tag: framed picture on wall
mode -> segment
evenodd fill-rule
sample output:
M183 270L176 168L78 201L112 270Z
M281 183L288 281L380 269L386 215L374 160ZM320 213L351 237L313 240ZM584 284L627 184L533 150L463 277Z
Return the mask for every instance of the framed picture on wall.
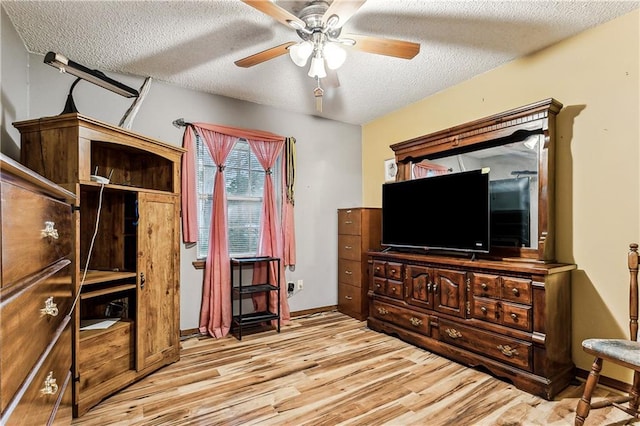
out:
M395 159L388 159L384 161L385 175L384 173L385 178L385 182L394 181L395 181L398 170L397 165L395 162Z

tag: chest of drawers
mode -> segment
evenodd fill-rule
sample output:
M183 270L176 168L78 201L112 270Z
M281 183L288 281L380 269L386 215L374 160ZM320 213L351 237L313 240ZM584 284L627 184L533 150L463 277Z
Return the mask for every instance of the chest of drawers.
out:
M571 336L570 273L576 266L570 264L511 262L495 260L475 260L459 257L397 253L370 253L369 258L372 268L369 293L371 304L368 326L374 330L390 333L417 345L470 366L483 366L497 376L510 381L519 388L548 399L552 398L574 379L574 367L571 357Z
M369 278L367 260L367 250L380 249L381 229L381 210L376 208L352 208L338 210L338 310L359 320L365 320L368 315L368 302L367 295Z
M2 267L0 289L0 390L1 424L70 424L72 411L71 354L71 311L73 303L74 288L71 277L73 265L72 250L75 233L74 195L8 158L1 156L1 263Z

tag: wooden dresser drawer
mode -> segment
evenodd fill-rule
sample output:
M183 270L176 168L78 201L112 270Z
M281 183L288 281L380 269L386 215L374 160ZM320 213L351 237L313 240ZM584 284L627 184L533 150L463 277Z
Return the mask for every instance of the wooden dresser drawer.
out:
M530 305L532 301L531 280L508 277L502 277L503 284L502 299L508 300L519 303Z
M26 390L19 401L12 401L10 408L10 413L4 413L3 423L9 425L42 425L47 424L61 398L62 392L71 367L71 323L69 322L43 363L40 369L36 371Z
M362 213L361 209L339 209L338 212L338 234L361 235Z
M506 302L501 303L502 311L502 324L514 328L520 329L526 331L531 331L532 327L532 310L531 306L518 305Z
M52 412L48 423L46 424L53 426L67 426L71 424L73 416L73 404L71 371L69 371L67 378L62 384L60 392L61 392L56 409Z
M362 299L361 292L361 288L353 286L347 284L339 283L338 288L338 307L340 311L345 311L351 313L357 314L361 314Z
M477 296L485 297L500 298L500 277L496 275L478 273L470 273L470 278L473 294Z
M362 263L358 261L339 258L338 261L338 282L352 285L357 287L361 287L362 283Z
M426 314L414 312L409 310L375 300L373 302L371 315L376 318L399 326L409 330L417 332L424 335L429 336L430 329L429 324L429 316Z
M386 262L375 260L373 262L373 275L377 277L381 277L386 278Z
M403 266L401 263L391 262L373 261L373 272L374 276L383 277L395 280L400 281L402 280L402 276Z
M339 258L357 261L362 261L361 242L361 237L353 235L338 235L338 256Z
M531 306L515 304L494 299L484 298L474 296L472 304L472 315L474 318L526 331L531 331L532 325L532 311Z
M77 358L77 367L80 375L79 388L80 394L89 399L96 397L87 390L103 386L111 387L116 390L112 384L105 384L111 379L134 368L134 359L135 355L132 350L135 337L135 323L130 320L122 319L105 330L89 330L80 332L80 343Z
M36 363L67 314L72 304L71 270L70 261L64 259L47 268L38 275L39 279L26 286L13 286L2 290L0 333L3 337L0 352L1 371L11 373L1 375L1 386L2 390L1 405L3 410ZM21 289L18 293L13 289Z
M388 262L386 265L386 277L394 280L401 281L402 277L403 265L399 263L392 262Z
M526 342L504 336L454 323L441 319L439 325L439 330L440 340L501 361L514 366L528 371L532 371L532 359L533 351L531 343Z
M372 286L373 284L372 290L374 293L383 295L386 294L386 286L387 280L383 278L377 277L373 277L372 282Z
M387 280L386 285L386 289L385 294L390 297L402 300L404 296L403 295L403 287L404 289L403 283L399 281Z
M3 288L12 284L20 279L31 275L71 253L73 240L72 225L72 214L70 204L53 199L18 185L11 182L3 181L2 186L2 277L1 284Z
M495 323L500 323L499 301L495 299L491 299L478 297L474 296L473 298L472 315L474 318Z

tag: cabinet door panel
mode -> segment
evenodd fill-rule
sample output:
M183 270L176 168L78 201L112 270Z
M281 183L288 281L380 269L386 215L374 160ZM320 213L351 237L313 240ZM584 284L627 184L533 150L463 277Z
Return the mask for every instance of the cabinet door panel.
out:
M433 289L435 309L441 312L447 313L461 317L465 317L465 311L464 307L465 301L465 283L466 273L462 271L458 271L441 269L434 269L434 285Z
M407 274L408 298L407 302L410 304L426 308L433 309L432 284L432 273L430 268L411 265L407 265Z
M177 359L179 347L179 316L178 293L179 249L178 245L179 217L177 197L170 195L144 193L140 192L139 197L138 262L137 317L137 344L136 367L138 371L164 361Z

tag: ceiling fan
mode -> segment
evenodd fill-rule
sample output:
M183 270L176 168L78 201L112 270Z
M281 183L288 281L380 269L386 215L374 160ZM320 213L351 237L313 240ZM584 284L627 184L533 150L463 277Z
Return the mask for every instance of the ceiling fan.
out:
M322 100L323 90L320 85L320 80L327 77L325 65L331 70L337 69L344 63L346 56L345 46L364 52L407 59L411 59L419 53L420 44L399 40L352 34L341 35L342 27L360 8L367 0L334 0L330 3L326 0L310 0L296 16L270 0L240 0L248 5L270 16L286 26L295 30L302 42L287 42L241 59L235 62L236 66L248 68L288 53L295 64L303 68L311 58L308 75L316 80L317 86L314 90L317 110L322 112Z

